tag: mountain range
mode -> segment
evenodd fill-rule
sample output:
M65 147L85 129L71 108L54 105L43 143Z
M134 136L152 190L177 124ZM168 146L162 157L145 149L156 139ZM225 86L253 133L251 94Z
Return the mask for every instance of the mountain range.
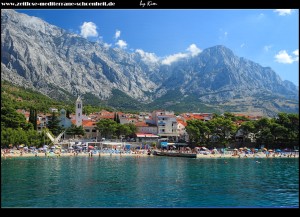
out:
M122 49L109 47L102 42L92 42L80 36L50 24L38 18L19 13L13 10L1 10L1 79L6 80L18 85L34 89L52 98L63 100L79 94L89 103L96 105L108 105L120 109L142 110L159 109L165 109L180 112L260 112L264 115L272 116L276 113L281 112L299 113L299 88L289 81L284 81L269 67L264 67L250 60L237 56L229 49L223 45L219 45L205 49L200 54L189 56L168 64L164 64L159 60L149 58L145 52L128 52Z

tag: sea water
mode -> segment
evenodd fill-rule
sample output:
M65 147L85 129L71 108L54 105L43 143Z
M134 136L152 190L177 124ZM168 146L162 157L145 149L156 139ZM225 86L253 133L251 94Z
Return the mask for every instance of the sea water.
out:
M274 207L299 207L299 158L237 159L195 159L152 156L148 157L118 156L96 156L92 157L80 156L55 158L37 157L26 157L1 159L1 207L99 207L103 208L116 207L129 208L133 207L154 208L170 207L207 208Z

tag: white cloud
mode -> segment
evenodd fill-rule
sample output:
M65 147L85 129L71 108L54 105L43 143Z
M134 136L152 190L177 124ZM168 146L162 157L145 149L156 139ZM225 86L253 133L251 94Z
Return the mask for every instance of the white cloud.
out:
M186 50L190 52L192 57L197 56L201 51L202 50L198 48L195 44L191 44Z
M155 63L159 61L159 58L153 53L149 53L144 51L140 49L136 49L135 52L139 54L142 58L143 61L149 63Z
M299 50L296 50L292 53L296 55L296 57L292 57L292 56L288 54L286 50L282 50L278 52L279 53L275 55L275 61L281 63L287 64L291 64L296 61L299 61L299 56L297 56L297 51Z
M81 31L80 35L84 37L84 38L91 37L96 37L98 36L97 27L93 22L84 22L82 26L80 26L81 30Z
M188 57L188 54L186 53L179 53L171 55L170 55L166 57L166 58L162 60L162 64L165 65L171 65L171 63L175 62L181 59Z
M197 55L203 51L194 44L192 44L185 50L189 52L184 53L180 53L182 52L176 54L170 55L164 58L161 63L164 65L170 65L172 63L184 58L193 57Z
M127 47L127 43L123 40L118 40L118 42L114 43L122 49L126 49Z
M240 46L242 49L245 45L245 43L242 43Z
M115 37L115 39L118 39L120 37L121 33L121 31L120 30L116 30Z
M228 33L229 32L224 32L224 36L227 37Z
M264 51L268 52L273 46L274 45L268 45L264 46Z
M108 49L109 48L113 45L111 44L105 43L103 44L104 48Z
M294 61L299 61L299 49L298 49L294 51L293 50L293 54L296 56L292 59L294 59Z
M273 11L277 13L281 16L290 15L292 13L292 9L277 9Z

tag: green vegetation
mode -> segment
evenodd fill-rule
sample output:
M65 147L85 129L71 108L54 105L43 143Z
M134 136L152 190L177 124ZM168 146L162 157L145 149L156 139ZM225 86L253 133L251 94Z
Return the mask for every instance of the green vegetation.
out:
M80 135L83 136L85 135L85 132L82 126L78 126L78 128L76 125L72 124L71 127L70 127L66 129L66 134L68 135L72 135L75 139L75 137Z
M164 96L163 96L151 103L147 105L148 110L150 111L158 109L162 109L169 110L180 113L189 112L203 112L203 113L207 112L212 113L217 112L215 113L220 113L220 111L214 107L209 106L203 103L199 100L197 96L190 94L188 96L184 96L179 90L175 90L167 92Z
M256 141L256 145L264 145L270 148L280 148L298 146L299 144L299 114L278 113L278 117L272 118L268 118L264 117L257 121L250 121L245 118L237 117L228 112L221 116L215 115L213 119L207 122L205 122L198 120L190 120L186 122L188 123L186 130L189 135L191 144L200 145L217 146L226 147L231 143L235 142L235 136L238 130L242 130L243 134L244 134L242 143L239 145L243 146L244 142L246 142L250 133L253 134ZM244 121L239 128L233 122L241 119L245 120Z
M24 115L16 112L16 110L9 104L3 103L6 105L1 107L1 147L16 146L23 144L29 146L36 146L38 147L42 145L45 140L45 136L44 132L38 133L34 128L32 123L27 123Z
M116 122L116 121L109 119L103 119L99 121L98 121L96 125L97 125L97 129L98 129L102 137L107 138L120 138L121 135L123 135L127 137L130 137L137 132L137 128L132 124L121 124Z
M59 125L60 121L58 118L57 114L56 114L53 112L50 119L48 121L47 128L51 131L54 136L57 136L62 132L63 128Z
M10 104L12 108L17 109L24 109L26 110L35 109L39 112L44 112L44 113L48 112L50 107L54 107L60 109L68 107L68 104L64 101L60 101L54 100L36 91L35 91L21 87L16 86L6 81L1 81L1 106L4 102L4 105ZM74 103L74 100L72 103L72 107L74 107L71 111L75 111Z
M36 109L32 109L31 107L30 111L29 122L33 124L33 129L36 130L37 130L37 111Z
M134 99L129 96L121 91L116 89L113 89L112 92L113 95L107 102L108 105L113 107L117 110L122 111L130 111L128 110L135 111L141 111L143 110L145 105Z

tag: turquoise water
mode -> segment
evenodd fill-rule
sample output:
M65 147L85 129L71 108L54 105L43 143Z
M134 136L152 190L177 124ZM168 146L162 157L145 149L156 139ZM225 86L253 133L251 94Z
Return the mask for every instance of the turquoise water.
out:
M91 158L79 156L75 157L45 158L41 157L29 158L1 159L1 207L198 207L299 207L299 159L259 159L260 163L256 163L256 159L192 159L165 157L137 157L104 156Z

